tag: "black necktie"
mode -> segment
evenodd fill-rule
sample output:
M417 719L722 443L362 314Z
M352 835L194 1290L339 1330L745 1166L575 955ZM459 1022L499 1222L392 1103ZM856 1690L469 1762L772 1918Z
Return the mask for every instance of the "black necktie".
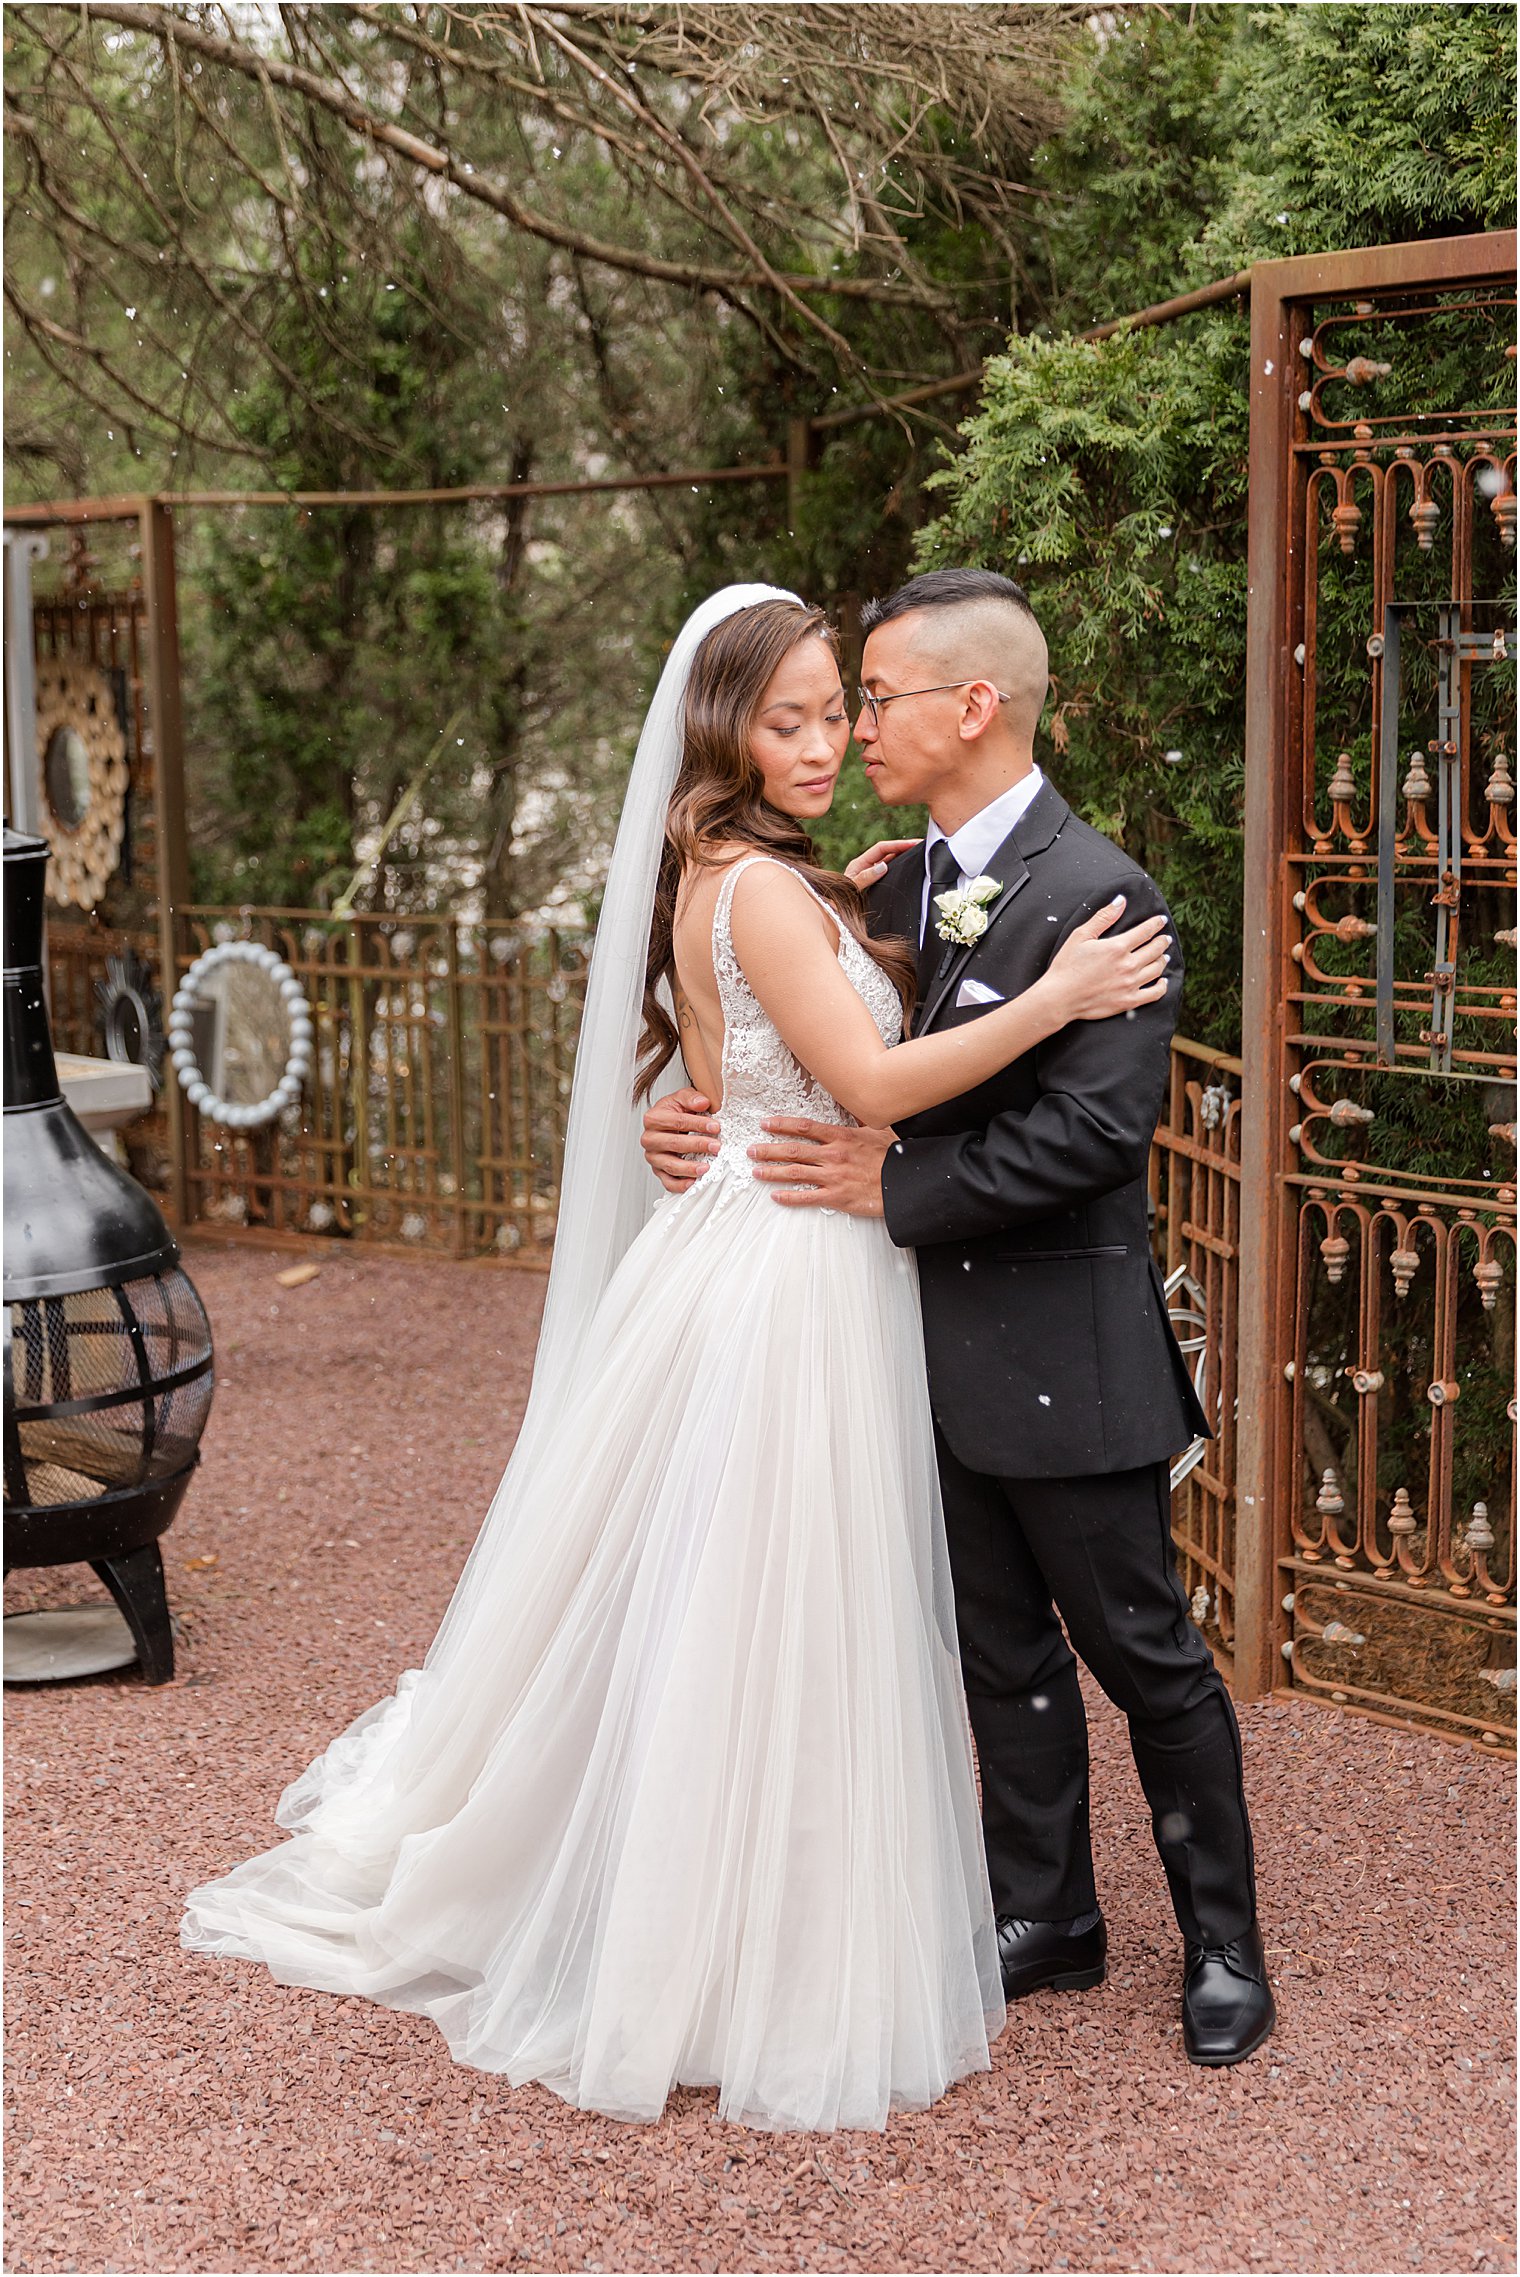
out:
M928 913L918 959L918 993L920 1006L926 1003L934 977L943 959L950 954L953 945L944 941L935 930L940 914L935 905L936 896L958 888L961 874L959 864L947 838L940 837L934 843L928 855L929 885Z

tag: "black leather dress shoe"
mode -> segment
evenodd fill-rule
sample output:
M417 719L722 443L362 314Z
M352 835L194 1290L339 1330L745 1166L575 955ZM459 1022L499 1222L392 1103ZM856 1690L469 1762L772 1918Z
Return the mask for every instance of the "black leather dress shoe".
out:
M1266 2041L1276 2021L1275 2005L1266 1970L1261 1930L1254 1925L1246 1934L1219 1946L1206 1946L1189 1941L1186 1945L1182 2005L1185 2051L1191 2062L1205 2066L1225 2066L1241 2061Z
M1017 1998L1044 1988L1068 1990L1091 1988L1104 1980L1106 1964L1106 1928L1100 1913L1092 1912L1070 1921L1034 1921L1002 1916L996 1923L1005 1997Z

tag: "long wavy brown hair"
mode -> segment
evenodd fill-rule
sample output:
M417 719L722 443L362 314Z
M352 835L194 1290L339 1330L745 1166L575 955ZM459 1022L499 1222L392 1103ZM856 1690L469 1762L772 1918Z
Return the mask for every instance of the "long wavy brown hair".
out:
M906 942L873 939L868 930L863 897L853 883L823 867L801 822L765 801L763 774L751 751L750 734L768 684L785 657L804 639L822 638L837 657L837 641L822 610L773 599L738 611L708 632L694 656L686 694L681 767L669 807L650 936L635 1098L644 1100L679 1048L679 1032L656 993L662 979L676 993L673 933L680 882L687 869L713 867L715 847L742 843L785 862L806 880L893 983L903 1002L905 1024L914 1000L917 964Z

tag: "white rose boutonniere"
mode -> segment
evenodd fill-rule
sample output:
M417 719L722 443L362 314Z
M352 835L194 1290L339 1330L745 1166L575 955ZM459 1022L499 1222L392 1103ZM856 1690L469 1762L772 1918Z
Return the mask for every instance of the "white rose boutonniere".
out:
M960 946L973 946L986 931L988 922L987 909L1002 890L1000 881L986 874L970 879L964 887L935 896L935 907L940 912L934 929L941 939Z

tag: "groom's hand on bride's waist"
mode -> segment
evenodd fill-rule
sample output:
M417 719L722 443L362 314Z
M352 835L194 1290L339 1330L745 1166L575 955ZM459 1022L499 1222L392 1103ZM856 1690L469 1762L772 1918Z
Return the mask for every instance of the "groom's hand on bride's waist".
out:
M702 1176L720 1145L720 1126L705 1095L687 1087L665 1096L645 1111L641 1144L651 1170L669 1192L684 1192Z
M831 1125L798 1118L768 1117L762 1126L771 1137L747 1150L756 1165L754 1177L776 1187L773 1200L792 1207L825 1207L854 1215L880 1218L884 1213L881 1178L882 1163L897 1134L893 1130Z

